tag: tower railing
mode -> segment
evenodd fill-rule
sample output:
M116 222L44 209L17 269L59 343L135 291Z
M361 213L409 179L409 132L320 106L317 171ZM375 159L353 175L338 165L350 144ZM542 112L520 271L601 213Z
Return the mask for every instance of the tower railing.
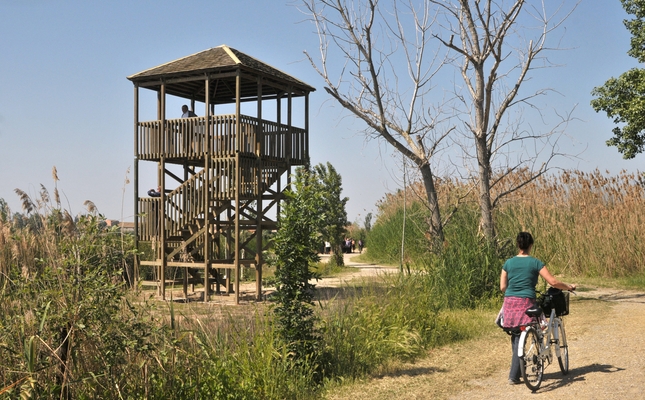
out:
M207 117L197 117L166 120L164 124L160 121L138 122L138 142L137 157L142 160L156 160L163 156L169 159L178 158L201 159L207 151L215 157L233 157L236 153L249 154L279 160L289 160L294 164L305 163L308 157L308 138L304 129L242 115L238 122L234 114ZM211 124L210 135L206 135L206 125ZM262 126L263 137L258 136L258 126ZM241 136L238 141L238 131Z

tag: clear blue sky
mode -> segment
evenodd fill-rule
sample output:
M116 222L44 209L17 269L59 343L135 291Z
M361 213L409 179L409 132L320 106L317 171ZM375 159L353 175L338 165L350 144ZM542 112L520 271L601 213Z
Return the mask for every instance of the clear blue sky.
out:
M363 125L349 117L326 95L321 80L304 58L303 50L316 53L318 43L313 28L299 11L285 0L144 1L138 0L101 2L70 0L2 0L0 4L0 150L0 197L6 200L13 211L22 211L14 188L19 188L35 196L42 183L52 192L51 167L56 166L60 180L58 184L65 206L74 214L84 211L83 202L90 199L107 218L132 220L133 184L125 185L125 207L121 207L126 170L133 165L133 85L125 77L151 67L222 44L226 44L276 67L316 87L311 99L311 152L313 164L330 161L343 177L344 195L349 197L348 209L349 219L361 221L383 195L398 188L401 174L387 146L374 142L366 142L361 134ZM536 77L544 86L558 89L554 104L568 109L578 104L575 115L579 120L571 124L567 132L577 141L576 150L588 147L581 160L563 162L562 167L589 170L597 168L615 173L623 168L634 171L642 168L643 155L629 161L623 160L616 150L603 144L611 135L612 121L590 109L590 89L638 64L625 54L629 47L629 36L622 24L625 14L618 0L584 0L565 24L566 32L560 47L571 49L551 54L550 59L563 66ZM142 191L155 185L154 171L151 176L142 176Z

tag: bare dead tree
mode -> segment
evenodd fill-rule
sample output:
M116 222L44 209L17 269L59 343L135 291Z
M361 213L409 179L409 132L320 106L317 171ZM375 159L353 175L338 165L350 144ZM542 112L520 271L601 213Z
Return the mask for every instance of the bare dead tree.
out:
M435 17L428 2L409 1L391 2L391 8L379 7L379 0L302 0L307 13L315 24L320 42L320 56L316 59L306 52L309 61L325 81L325 89L340 105L367 124L365 134L368 139L384 140L413 163L420 174L430 212L429 233L434 241L443 241L444 235L433 170L434 159L442 148L442 142L454 128L449 125L449 119L440 107L428 107L428 96L433 89L432 79L448 61L436 53L428 54L428 44L432 37L431 29Z
M439 10L437 22L442 28L435 36L453 58L453 64L460 72L464 85L455 85L457 117L462 122L460 131L469 139L461 143L464 157L476 161L476 181L481 217L480 228L490 241L496 236L492 210L501 198L521 188L549 170L551 161L560 155L558 141L571 118L571 113L558 114L560 121L546 132L535 132L508 116L511 109L526 106L541 111L531 100L546 93L549 89L539 89L527 95L519 91L533 69L551 66L543 53L554 48L547 47L547 40L573 12L579 1L571 0L574 4L567 7L567 0L560 3L542 0L427 0ZM511 187L494 188L507 175L517 170L529 171L524 180ZM494 167L502 170L494 173Z
M430 232L434 238L443 239L443 221L439 210L433 168L437 163L437 154L447 146L449 135L465 164L465 176L474 183L478 195L483 235L491 241L496 237L493 209L503 197L521 188L548 171L557 156L568 156L559 151L559 141L572 117L570 112L556 114L560 121L545 131L535 130L522 119L524 107L537 111L542 118L542 109L534 101L551 89L523 90L533 70L552 66L544 53L557 48L547 46L547 41L576 8L579 0L561 0L557 3L540 0L351 0L302 0L317 29L320 43L320 58L316 61L307 53L309 60L325 81L327 92L341 105L367 124L366 137L384 140L414 163L420 173L431 214ZM521 169L524 179L509 186L505 177ZM451 74L448 66L454 66L457 74ZM447 215L454 213L458 200Z

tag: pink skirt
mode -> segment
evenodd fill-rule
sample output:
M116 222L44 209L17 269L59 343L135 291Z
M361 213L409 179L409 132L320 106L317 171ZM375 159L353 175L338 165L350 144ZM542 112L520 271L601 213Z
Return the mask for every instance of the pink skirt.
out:
M526 315L525 311L536 304L534 299L530 298L512 297L505 297L503 305L503 322L505 328L515 328L524 325L531 324L532 318Z

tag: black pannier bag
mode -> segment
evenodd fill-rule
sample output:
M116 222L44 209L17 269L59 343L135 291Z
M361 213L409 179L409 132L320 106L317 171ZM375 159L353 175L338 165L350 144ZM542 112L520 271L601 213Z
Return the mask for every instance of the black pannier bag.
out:
M569 314L569 292L563 292L562 290L551 287L543 297L540 305L546 317L550 316L551 311L554 307L556 311L556 316L564 316Z

